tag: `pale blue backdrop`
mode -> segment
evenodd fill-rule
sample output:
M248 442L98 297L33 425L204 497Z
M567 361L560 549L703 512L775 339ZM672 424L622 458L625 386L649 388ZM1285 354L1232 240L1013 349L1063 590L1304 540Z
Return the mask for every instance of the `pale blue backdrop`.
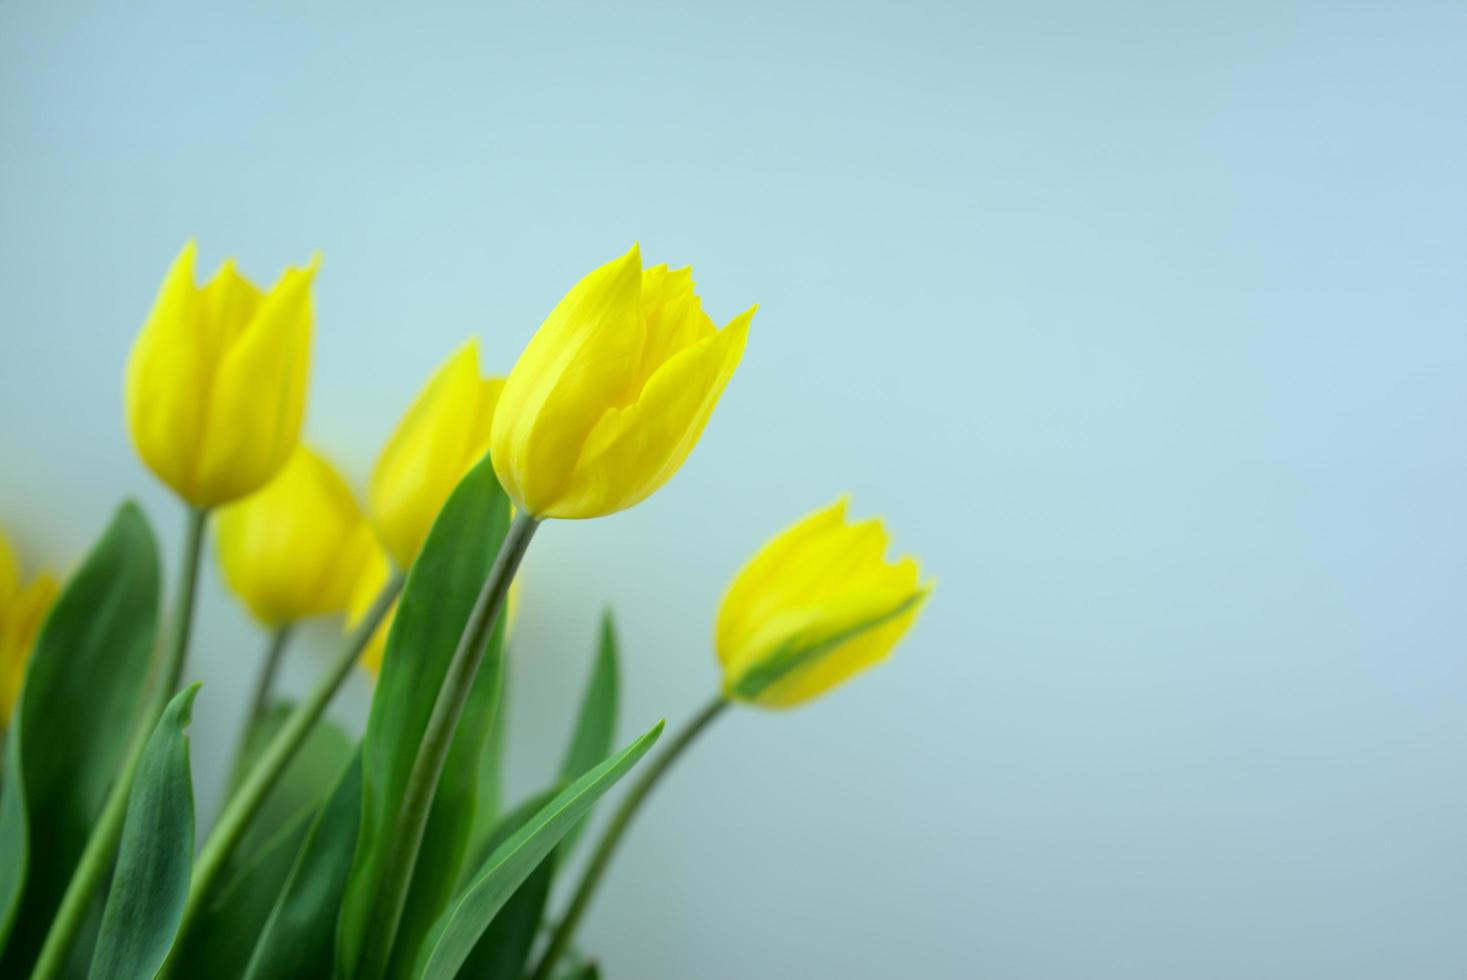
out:
M726 579L769 532L848 489L858 514L879 513L941 581L929 610L893 662L804 711L732 714L698 747L635 829L583 937L614 978L1459 978L1467 973L1467 268L1467 6L1446 3L755 3L505 3L391 12L331 3L203 13L196 5L98 10L26 2L0 5L0 515L34 566L74 563L122 493L140 496L173 554L182 515L130 452L120 410L123 360L165 267L189 235L209 265L230 254L262 280L322 249L309 435L358 480L423 378L470 333L483 337L489 369L502 371L576 276L640 240L650 259L691 263L718 319L761 303L744 363L686 470L648 504L611 520L549 527L530 556L516 668L511 784L528 793L558 757L603 603L620 613L627 657L625 737L663 715L680 721L716 683L709 624ZM217 793L242 693L263 646L210 569L194 668L206 681L194 727L200 793ZM308 684L333 627L323 625L290 667L288 688ZM359 678L338 713L359 724L369 691Z

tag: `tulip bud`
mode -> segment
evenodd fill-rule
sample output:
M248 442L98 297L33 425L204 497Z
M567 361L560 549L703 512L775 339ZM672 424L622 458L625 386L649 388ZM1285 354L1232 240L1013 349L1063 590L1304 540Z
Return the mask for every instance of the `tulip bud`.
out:
M507 379L491 435L492 460L502 486L518 506L537 518L593 518L629 508L655 492L678 470L697 441L744 351L752 308L718 331L701 307L689 269L643 268L638 246L624 256L593 271L571 289L538 330Z
M260 624L273 629L306 618L346 611L362 565L378 549L373 533L347 484L323 457L301 445L278 476L258 492L220 511L217 528L220 562L227 582Z
M727 697L768 707L791 707L817 696L886 657L911 625L933 585L920 582L916 559L907 556L893 563L886 561L887 535L879 519L847 524L845 499L807 517L769 541L738 573L723 599L717 621L715 645L724 670L724 687Z
M504 380L479 376L477 340L470 340L442 365L416 399L380 455L371 479L369 498L372 519L393 560L404 570L412 564L441 508L464 475L481 460L488 447L490 429Z
M0 533L0 729L7 728L19 696L27 665L37 634L58 593L59 585L55 578L45 573L38 574L29 584L23 586L17 561L7 539Z
M207 285L199 289L194 283L195 245L190 241L171 267L129 359L126 387L126 414L136 450L150 469L190 505L208 507L240 499L267 483L285 464L297 444L305 408L312 321L310 286L319 258L303 269L288 269L268 294L260 291L226 262Z

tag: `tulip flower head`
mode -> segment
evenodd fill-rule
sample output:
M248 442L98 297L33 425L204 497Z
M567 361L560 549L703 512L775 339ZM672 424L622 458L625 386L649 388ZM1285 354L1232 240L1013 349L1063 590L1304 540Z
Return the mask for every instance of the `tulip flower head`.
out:
M273 289L264 293L237 272L232 261L226 262L206 286L195 286L195 245L190 241L173 264L131 353L127 369L126 412L131 435L139 455L154 473L188 503L203 508L238 500L266 484L286 463L297 444L305 408L312 322L310 287L319 259L314 257L308 267L287 269Z
M719 331L702 309L689 269L669 270L666 265L643 269L638 246L592 272L573 287L542 324L507 379L492 429L491 454L499 480L518 507L537 518L595 518L631 507L656 491L679 469L698 440L744 351L752 307Z
M259 491L219 512L217 528L220 560L227 583L261 624L273 630L301 619L347 611L362 566L377 551L375 537L350 488L328 461L311 449L301 445L278 476Z
M38 632L57 595L59 587L56 579L47 573L38 574L29 584L23 585L17 560L5 536L0 532L0 730L8 727L23 683L26 667Z
M738 573L723 599L716 625L716 649L724 670L724 690L728 698L773 708L791 707L818 696L886 657L913 623L932 586L920 581L917 560L906 556L892 563L885 558L888 537L879 519L848 523L845 498L795 524L767 543Z
M478 341L470 340L443 364L416 399L383 450L373 472L369 492L371 516L393 560L403 569L410 567L439 512L463 476L480 460L488 449L490 429L504 385L503 378L483 378L479 373Z

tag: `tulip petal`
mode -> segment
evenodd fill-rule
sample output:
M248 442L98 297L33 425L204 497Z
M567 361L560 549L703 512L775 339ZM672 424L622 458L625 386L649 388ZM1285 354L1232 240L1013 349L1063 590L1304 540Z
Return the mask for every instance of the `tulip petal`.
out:
M633 506L660 488L680 468L701 435L723 391L741 359L754 309L749 309L722 330L677 353L651 376L636 403L607 411L588 436L576 462L573 479L560 496L549 501L541 513L545 517L586 518L600 516Z
M215 376L199 459L196 505L207 506L239 498L262 486L284 465L297 444L305 409L311 344L312 310L310 287L320 260L316 256L305 269L289 269L260 305L255 317L227 350Z
M717 329L703 310L695 291L690 267L670 271L665 264L644 270L641 301L647 326L647 339L634 389L639 393L653 373L676 353L715 333Z
M506 382L493 432L494 458L495 471L509 495L535 515L546 516L546 506L564 493L586 438L610 406L625 405L636 397L634 385L647 335L641 304L642 274L640 248L634 245L625 255L591 272L567 293L532 338Z
M199 504L194 463L201 442L208 389L213 370L199 325L202 307L194 281L196 245L190 240L172 264L129 357L125 395L128 424L137 451L149 468L163 481L191 503Z
M217 364L245 330L259 311L265 295L239 272L234 259L227 259L209 282L200 292L201 316L199 327L205 334L204 341L211 354L210 361Z
M412 405L380 455L372 476L369 494L373 518L394 560L404 569L411 565L439 511L462 477L477 463L488 449L489 433L505 381L480 378L477 340L469 340L440 367Z

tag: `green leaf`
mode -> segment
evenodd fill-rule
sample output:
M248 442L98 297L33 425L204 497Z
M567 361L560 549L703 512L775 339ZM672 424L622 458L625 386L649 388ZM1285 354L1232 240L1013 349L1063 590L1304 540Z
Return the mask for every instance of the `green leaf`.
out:
M434 926L429 942L423 947L416 976L422 980L453 980L484 932L511 897L594 803L639 761L659 737L664 725L660 722L623 751L597 766L557 795L495 850L473 881Z
M131 791L113 878L89 975L94 980L128 980L154 976L169 955L181 920L191 873L194 835L194 813L188 739L183 730L189 725L193 701L201 685L195 683L173 697L149 738Z
M612 614L608 609L603 616L600 641L592 672L583 697L576 727L561 768L561 781L568 783L578 778L608 755L614 743L619 694L618 644ZM566 837L561 846L562 858L568 855L588 822L584 819Z
M544 858L493 919L475 945L458 975L476 980L518 980L523 974L542 919L559 853L565 847L563 843ZM552 789L536 795L513 810L498 823L480 851L476 851L475 870L483 866L495 849L516 832L554 797L556 790Z
M480 756L476 807L468 851L470 855L484 854L484 846L504 816L502 811L503 785L503 764L509 715L509 674L512 657L503 654L500 658L500 679L498 700L488 736ZM460 883L476 864L466 861Z
M330 977L333 967L338 913L355 849L362 804L361 757L357 752L338 781L331 796L309 830L288 879L261 933L245 973L246 980L291 980L302 977Z
M355 750L354 740L336 724L322 717L312 728L267 796L231 855L231 861L220 879L228 881L264 847L273 843L286 828L299 824L302 828L326 799ZM281 701L262 715L248 734L241 757L241 771L248 773L294 711L295 704Z
M338 961L344 975L355 973L409 775L448 667L470 613L509 527L510 507L486 456L460 483L443 508L409 574L391 630L363 742L363 804L361 829L343 906ZM438 785L394 947L393 964L409 964L429 927L450 900L458 881L473 825L480 759L498 700L504 620L501 615L474 683Z
M600 972L598 966L594 963L585 963L574 967L565 973L560 974L557 980L600 980Z
M208 977L212 980L233 980L243 976L250 956L291 872L309 828L309 814L303 814L296 822L280 831L275 838L256 851L251 860L223 884L192 920L187 936L173 958L177 965L171 975L183 977Z
M201 907L171 965L172 975L182 977L206 976L214 980L234 980L242 975L295 863L310 826L354 751L350 738L337 726L323 718L312 730L267 797L233 854L215 890ZM260 718L247 737L241 767L247 772L294 709L291 704L279 704Z
M460 973L478 980L516 980L522 974L535 939L557 864L562 864L587 824L588 817L582 818L518 888L479 939ZM558 789L568 785L602 761L611 752L617 715L619 682L618 648L613 617L609 609L603 616L597 652L578 713L578 719L560 771ZM554 788L523 804L492 828L492 833L472 849L474 870L483 865L492 851L551 798Z
M95 547L64 588L38 636L8 741L7 777L0 812L0 976L27 976L77 863L135 726L156 637L160 585L158 558L153 534L141 511L130 501L121 507Z

